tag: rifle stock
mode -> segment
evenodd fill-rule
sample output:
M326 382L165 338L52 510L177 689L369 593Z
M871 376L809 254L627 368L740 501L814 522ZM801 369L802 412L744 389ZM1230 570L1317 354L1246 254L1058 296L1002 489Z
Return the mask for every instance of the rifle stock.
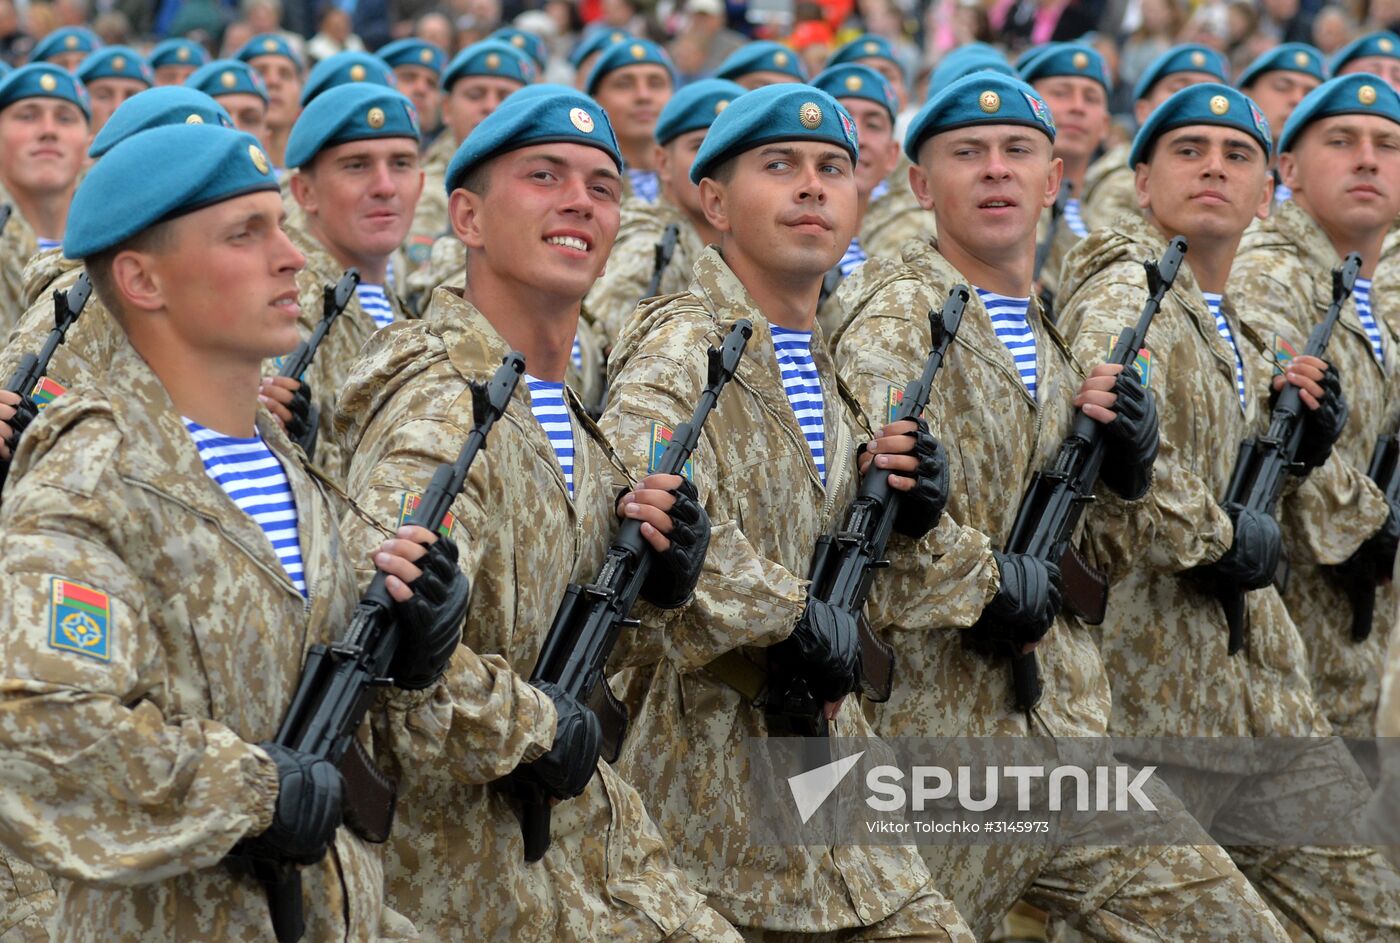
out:
M278 375L302 382L305 373L310 367L321 345L335 320L343 313L361 279L358 269L352 267L344 273L334 286L330 285L323 286L323 316L307 339L300 343L283 365ZM309 459L314 459L320 416L319 408L312 402L308 409L306 433L300 443Z
M670 263L678 241L679 233L679 224L673 222L666 226L661 241L655 246L653 270L648 285L647 291L643 298L655 297L659 293L660 283Z

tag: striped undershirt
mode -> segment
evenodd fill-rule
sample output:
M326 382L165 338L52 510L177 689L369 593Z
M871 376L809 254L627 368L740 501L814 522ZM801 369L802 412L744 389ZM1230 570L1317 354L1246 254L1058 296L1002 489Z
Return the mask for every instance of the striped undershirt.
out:
M995 333L1012 357L1022 381L1033 400L1037 398L1037 357L1035 337L1028 320L1029 297L1018 298L1005 296L975 288L987 311Z
M656 172L638 169L628 169L627 173L631 187L633 196L648 203L655 203L659 195L659 181Z
M386 260L386 267L385 284L391 288L395 285L396 279L392 257Z
M582 370L583 362L581 347L577 334L572 343L570 357L571 362L577 370Z
M260 527L297 590L305 596L307 591L297 529L298 517L294 497L283 467L259 434L249 438L230 437L204 427L192 420L181 417L197 448L206 473L219 485L232 501Z
M1079 238L1088 237L1089 231L1083 220L1080 201L1076 198L1071 198L1066 201L1063 214L1064 221L1072 233Z
M62 244L62 239L50 239L39 237L37 240L37 251L47 251L53 249L60 248Z
M1372 311L1369 297L1372 284L1371 279L1357 277L1354 284L1353 297L1360 322L1372 346L1373 354L1378 362L1384 366L1385 356L1382 333Z
M1217 331L1230 347L1235 357L1237 389L1242 412L1246 411L1246 390L1242 360L1232 332L1222 310L1222 297L1221 293L1203 292L1216 326Z
M1280 182L1276 182L1274 192L1274 202L1279 203L1288 201L1292 199L1293 194L1291 188Z
M821 480L825 485L826 473L824 442L824 409L821 383L811 351L812 332L788 330L769 325L785 392L811 452Z
M573 497L574 438L569 412L564 397L564 383L543 381L527 374L525 378L530 392L531 406L533 414L547 435L565 479L569 495Z
M862 264L867 260L867 256L860 244L857 236L851 242L837 265L842 277L847 278Z
M384 328L393 322L394 318L393 310L382 285L374 285L361 282L356 287L357 297L363 309L373 320L377 328Z

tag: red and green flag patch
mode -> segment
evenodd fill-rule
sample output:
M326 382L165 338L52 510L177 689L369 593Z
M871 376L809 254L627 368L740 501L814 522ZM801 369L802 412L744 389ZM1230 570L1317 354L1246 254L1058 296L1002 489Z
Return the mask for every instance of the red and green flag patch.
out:
M651 426L649 455L648 474L654 473L658 470L663 454L673 439L673 431L668 427L658 422L653 422ZM681 473L685 478L693 480L693 456L686 461Z
M54 649L78 654L104 662L110 661L110 600L108 594L82 584L54 577L51 581L49 644Z
M417 510L421 502L421 492L405 492L401 500L400 515L398 523L400 527L407 523ZM455 522L455 517L448 511L438 531L442 536L450 538Z
M1275 334L1274 351L1274 375L1282 374L1298 355L1297 349L1280 335Z
M30 398L36 407L41 411L54 401L59 396L66 392L66 387L47 377L42 377L31 392Z
M1151 353L1149 348L1144 347L1139 349L1138 353L1133 362L1140 381L1144 387L1149 387L1151 380ZM1107 334L1107 345L1104 358L1111 356L1118 340L1115 335Z
M886 407L887 424L895 421L897 412L902 402L904 394L903 389L893 385L887 386Z

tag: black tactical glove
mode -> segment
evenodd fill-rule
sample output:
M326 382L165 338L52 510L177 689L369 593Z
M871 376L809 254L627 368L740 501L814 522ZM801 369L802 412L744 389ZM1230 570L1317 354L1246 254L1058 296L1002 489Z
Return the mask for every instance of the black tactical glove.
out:
M292 417L286 426L286 433L310 458L314 459L319 423L319 411L313 405L310 383L302 380L288 407Z
M813 698L820 702L835 702L856 690L860 677L860 648L857 622L847 613L834 608L822 600L809 598L806 608L789 637L769 648L770 663L780 671L804 679Z
M1270 515L1247 509L1233 501L1223 507L1233 523L1233 539L1230 548L1219 560L1199 568L1202 573L1248 590L1259 589L1272 584L1282 552L1280 527Z
M283 860L304 865L314 864L323 858L342 819L344 784L340 772L332 763L271 742L263 742L258 745L276 762L279 781L279 788L272 822L264 832L242 843L242 851L253 857Z
M587 786L595 770L602 748L601 726L596 715L588 708L552 682L540 682L535 686L550 697L554 704L557 720L554 742L549 752L534 761L519 768L517 774L538 785L553 799L564 800L579 796Z
M1112 389L1117 398L1113 409L1117 417L1105 426L1108 445L1100 475L1105 485L1127 500L1139 499L1147 490L1151 481L1151 470L1158 452L1159 440L1159 423L1154 394L1143 386L1134 368L1130 365L1119 374Z
M417 564L423 573L411 585L414 594L406 601L395 604L401 635L390 666L390 675L397 687L410 690L428 688L441 677L459 643L470 596L469 582L457 566L458 552L454 542L440 535Z
M1344 429L1349 415L1349 405L1342 390L1339 375L1335 366L1329 365L1321 380L1324 394L1317 409L1303 408L1302 435L1296 459L1302 466L1300 473L1305 475L1311 470L1324 464L1331 453L1332 448Z
M913 489L901 493L897 516L893 525L896 532L917 540L936 526L948 499L950 489L947 453L941 444L931 433L925 420L920 416L916 421L917 428L914 433L916 444L913 454L919 459L916 483Z
M1379 530L1369 538L1357 552L1357 555L1368 554L1374 560L1377 574L1381 579L1388 579L1393 570L1397 551L1400 547L1400 505L1388 501L1389 512L1387 519Z
M1000 582L996 595L984 609L978 621L963 635L970 647L988 654L1019 654L1023 646L1039 642L1049 630L1062 605L1062 586L1059 566L1019 553L1006 554L993 550L1000 574Z
M692 482L682 477L682 484L671 492L676 500L669 514L673 527L668 535L671 545L665 553L652 553L652 561L640 594L647 602L662 609L678 608L688 602L699 579L710 537L710 522Z
M15 415L4 421L11 429L10 437L5 441L11 452L10 460L0 461L0 484L3 484L10 463L13 459L13 455L18 446L21 435L27 427L37 416L37 409L27 396L22 396L19 403L14 405Z

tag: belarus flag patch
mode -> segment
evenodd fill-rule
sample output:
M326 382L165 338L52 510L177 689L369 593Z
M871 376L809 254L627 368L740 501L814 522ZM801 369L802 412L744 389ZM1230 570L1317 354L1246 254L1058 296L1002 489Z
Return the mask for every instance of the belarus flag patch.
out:
M51 581L51 592L49 645L56 650L72 652L104 662L110 661L110 600L107 594L85 585L54 577Z

